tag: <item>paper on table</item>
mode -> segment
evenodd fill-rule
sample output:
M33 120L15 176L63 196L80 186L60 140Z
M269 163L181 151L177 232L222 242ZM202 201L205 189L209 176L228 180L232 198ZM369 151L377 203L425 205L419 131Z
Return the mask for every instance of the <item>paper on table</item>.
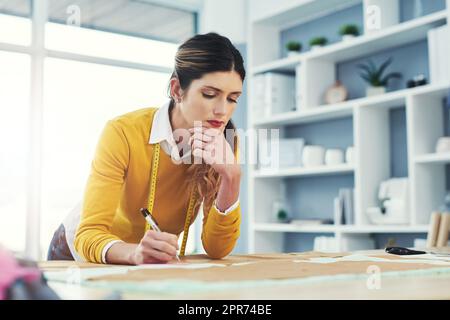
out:
M226 267L222 264L208 263L194 263L186 264L180 263L178 264L151 264L135 266L125 266L105 268L106 267L98 267L85 269L76 267L70 267L66 269L58 271L48 271L44 272L44 276L48 281L52 281L74 283L80 283L84 280L96 277L111 275L121 275L126 274L131 271L142 270L148 270L155 269L153 270L170 269L202 269L214 267Z

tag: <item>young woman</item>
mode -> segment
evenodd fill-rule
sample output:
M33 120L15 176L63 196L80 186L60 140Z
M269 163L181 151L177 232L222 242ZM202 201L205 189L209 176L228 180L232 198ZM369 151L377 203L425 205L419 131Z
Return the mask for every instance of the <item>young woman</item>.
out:
M108 122L100 138L93 161L81 208L74 210L54 234L48 256L48 260L65 259L83 260L96 263L127 264L138 264L167 262L177 257L179 235L184 231L180 254L184 255L189 226L193 223L201 206L204 212L202 235L202 242L207 255L213 258L222 258L231 252L240 234L241 212L239 202L239 191L241 172L238 160L237 138L231 118L242 90L245 73L242 56L227 38L214 33L194 36L179 47L175 59L175 69L170 80L170 101L159 108L149 108L135 111L118 117ZM148 208L162 232L151 229L140 212L140 208Z

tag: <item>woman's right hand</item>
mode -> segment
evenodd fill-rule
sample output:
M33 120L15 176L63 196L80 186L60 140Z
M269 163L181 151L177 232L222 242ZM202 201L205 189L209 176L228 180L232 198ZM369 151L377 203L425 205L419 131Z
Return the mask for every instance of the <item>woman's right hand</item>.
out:
M178 248L178 238L176 235L165 232L159 232L152 230L148 230L144 235L132 254L131 261L134 265L157 263L165 263L174 259L176 256Z

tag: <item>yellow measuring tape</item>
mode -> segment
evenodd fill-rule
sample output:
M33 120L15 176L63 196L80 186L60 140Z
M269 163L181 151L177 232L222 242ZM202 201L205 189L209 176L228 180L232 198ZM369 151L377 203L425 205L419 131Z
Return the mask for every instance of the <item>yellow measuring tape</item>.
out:
M160 154L160 143L153 145L152 167L151 171L148 204L147 208L152 214L153 212L154 201L156 190L156 183L159 164ZM184 256L186 247L187 240L195 203L194 189L192 186L190 193L188 210L187 210L184 227L182 244L179 256ZM146 225L145 231L150 230L151 226L147 223Z

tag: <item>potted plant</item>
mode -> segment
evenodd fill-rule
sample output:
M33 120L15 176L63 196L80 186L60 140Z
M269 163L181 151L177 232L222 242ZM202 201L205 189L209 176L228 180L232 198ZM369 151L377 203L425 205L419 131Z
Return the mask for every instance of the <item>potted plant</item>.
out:
M312 51L313 50L314 50L322 47L327 44L328 41L327 38L323 37L314 37L316 38L312 38L309 43Z
M357 25L353 24L344 24L346 25L342 25L339 31L339 33L342 37L342 40L345 41L352 39L357 36L359 35L359 29Z
M390 79L399 78L403 76L397 72L393 72L383 75L386 69L392 62L391 56L378 67L370 60L365 64L358 64L357 67L363 71L360 74L361 78L365 80L369 85L366 89L366 95L371 96L384 93L386 92L386 87Z
M288 51L288 56L290 56L297 55L302 49L302 45L300 42L296 41L290 41L286 44L286 48Z

